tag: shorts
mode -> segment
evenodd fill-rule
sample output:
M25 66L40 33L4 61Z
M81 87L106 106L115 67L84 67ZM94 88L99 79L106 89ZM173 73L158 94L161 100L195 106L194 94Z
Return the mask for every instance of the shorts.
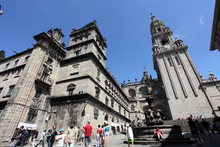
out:
M89 137L85 137L85 141L84 139L85 144L88 144L86 145L91 144L91 138Z
M128 139L128 143L133 143L134 141L134 139Z
M109 136L109 132L105 132L105 136Z

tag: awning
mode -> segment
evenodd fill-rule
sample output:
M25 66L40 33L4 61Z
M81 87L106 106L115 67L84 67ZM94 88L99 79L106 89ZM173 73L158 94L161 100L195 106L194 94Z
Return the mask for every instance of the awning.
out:
M37 124L33 124L23 123L20 122L18 125L18 129L19 128L22 126L24 126L25 129L30 130L36 130L37 128Z
M116 126L120 126L120 124L112 122L111 121L111 126L118 127Z

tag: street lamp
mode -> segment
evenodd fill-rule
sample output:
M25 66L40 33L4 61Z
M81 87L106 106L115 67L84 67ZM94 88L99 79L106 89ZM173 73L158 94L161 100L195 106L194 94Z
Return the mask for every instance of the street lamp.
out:
M4 14L3 13L3 11L1 9L1 4L0 7L0 15Z

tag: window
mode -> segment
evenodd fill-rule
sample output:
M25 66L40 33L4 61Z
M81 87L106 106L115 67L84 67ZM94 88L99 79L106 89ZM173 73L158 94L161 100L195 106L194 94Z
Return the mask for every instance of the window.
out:
M49 75L48 73L44 71L40 79L40 80L45 81Z
M168 58L169 65L172 67L172 63L170 58Z
M105 103L107 106L109 104L109 100L106 96Z
M101 73L100 69L97 69L97 78L100 79L100 75Z
M113 109L114 105L114 101L115 100L111 99L111 106Z
M11 63L7 63L5 67L6 70L10 64Z
M107 113L104 118L105 121L108 121L109 119L109 115Z
M102 59L100 55L98 55L98 59L101 60Z
M161 39L161 44L164 45L168 43L168 39L163 39L162 41Z
M26 56L25 58L25 62L27 62L30 56Z
M128 93L129 91L129 94L130 97L135 97L136 95L136 93L134 89L129 89Z
M14 66L18 66L17 65L19 61L20 60L16 60L14 64Z
M76 85L74 84L70 84L69 86L68 84L67 90L69 93L69 95L73 95L73 91L75 90Z
M79 51L75 51L76 56L79 56Z
M0 95L3 89L3 87L1 87L0 90Z
M53 60L50 58L48 58L46 62L46 64L52 64Z
M135 111L135 106L133 105L131 105L131 111Z
M95 95L96 98L99 98L100 92L101 91L99 87L95 87L96 94Z
M9 90L6 96L11 96L12 93L14 89L15 85L11 85L10 87L9 85Z
M121 113L121 106L119 106L119 113Z
M175 59L178 65L180 65L180 62L177 56L175 56Z
M124 116L126 116L126 110L124 110Z
M9 77L10 73L6 73L5 75L5 79L7 79Z
M34 122L35 119L37 115L38 110L36 108L32 108L32 106L29 110L27 120L29 122Z
M96 119L98 119L99 112L97 108L94 108L94 119L98 120Z
M40 98L41 95L43 91L42 89L37 89L35 94L34 98Z

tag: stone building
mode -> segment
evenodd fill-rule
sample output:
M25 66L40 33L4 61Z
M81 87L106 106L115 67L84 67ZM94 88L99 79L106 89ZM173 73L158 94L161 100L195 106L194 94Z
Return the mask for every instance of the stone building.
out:
M171 113L170 115L169 104L168 106L166 95L161 82L159 79L154 79L148 74L146 70L144 70L142 80L138 82L136 78L134 82L128 81L128 83L125 83L125 80L121 85L121 86L125 93L127 94L130 101L130 118L132 122L136 125L142 125L141 123L145 118L145 112L153 106L153 110L159 110L161 114L164 118L162 119L171 119ZM149 104L146 99L148 99L146 98L152 99L152 104Z
M173 37L173 32L169 28L165 26L163 22L152 16L152 21L150 27L152 37L152 41L153 47L152 46L154 67L158 75L158 77L163 84L167 99L171 112L172 119L185 118L191 114L195 116L203 115L205 117L211 117L217 114L217 108L220 104L219 100L220 98L220 93L219 80L215 80L211 82L206 80L202 81L201 77L194 64L187 50L188 46L184 45L182 40Z
M1 60L0 63L0 107L1 111L0 118L0 140L4 142L10 141L16 129L20 123L37 124L39 131L50 128L55 125L59 128L67 128L70 122L75 120L79 127L83 127L89 120L92 126L97 127L98 124L109 123L116 131L121 131L124 124L130 122L129 106L129 100L116 81L107 70L105 65L106 61L106 40L104 39L94 21L79 29L73 29L70 35L69 45L65 49L65 45L62 42L63 35L60 29L49 30L48 32L44 32L34 36L36 42L33 47L22 52Z

